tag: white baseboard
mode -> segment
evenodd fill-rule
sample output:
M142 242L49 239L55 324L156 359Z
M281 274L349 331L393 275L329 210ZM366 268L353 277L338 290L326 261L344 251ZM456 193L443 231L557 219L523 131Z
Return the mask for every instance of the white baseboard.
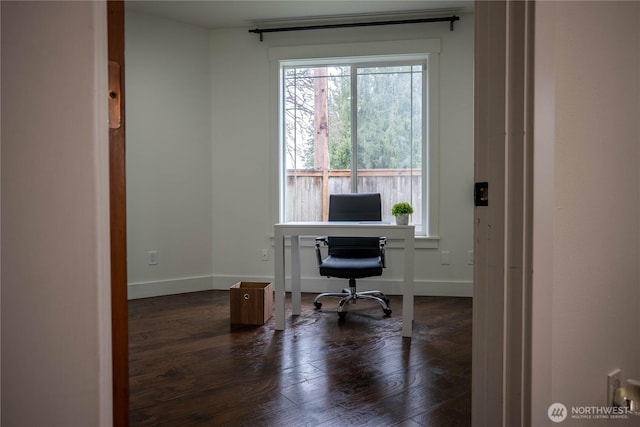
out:
M130 283L128 289L128 299L135 299L208 290L227 290L234 284L241 281L262 282L272 282L274 277L222 276L203 276L148 282ZM473 293L472 283L468 281L437 281L415 280L415 296L439 296L472 297ZM347 281L342 279L314 278L306 277L302 279L301 287L303 292L312 292L316 293L338 291L348 286ZM390 295L402 295L402 282L390 280L374 280L360 279L358 283L358 289L375 289ZM286 280L286 291L290 290L290 281Z
M157 281L147 282L129 283L128 288L128 299L135 299L159 296L210 290L214 289L213 284L213 276L201 276L199 277L190 277Z

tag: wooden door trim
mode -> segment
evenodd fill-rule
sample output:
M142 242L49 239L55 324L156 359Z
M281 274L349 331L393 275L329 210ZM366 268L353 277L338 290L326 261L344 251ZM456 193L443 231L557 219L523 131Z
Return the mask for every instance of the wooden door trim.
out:
M109 129L110 240L111 254L111 287L113 398L113 426L129 426L129 384L128 361L128 326L126 228L125 130L124 71L124 0L108 0L107 5L108 48L108 61L119 63L120 75L120 90L121 122L119 127Z

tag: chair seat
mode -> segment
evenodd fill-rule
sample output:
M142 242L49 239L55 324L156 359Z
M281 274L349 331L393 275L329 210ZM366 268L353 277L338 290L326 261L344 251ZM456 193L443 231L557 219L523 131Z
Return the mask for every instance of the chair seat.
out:
M349 279L353 279L377 276L381 276L383 271L383 265L381 257L361 258L348 258L329 256L323 260L319 267L320 274L323 276Z

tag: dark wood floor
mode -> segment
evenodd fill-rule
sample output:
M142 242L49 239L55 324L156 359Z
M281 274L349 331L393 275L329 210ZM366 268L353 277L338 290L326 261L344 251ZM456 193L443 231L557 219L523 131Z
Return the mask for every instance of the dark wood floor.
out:
M273 318L260 327L229 326L229 291L208 291L129 301L130 359L130 418L132 426L466 426L471 425L471 298L416 297L413 339L401 338L401 297L391 297L392 317L385 318L379 306L362 301L350 308L346 321L339 323L333 299L326 300L322 311L316 311L312 304L313 294L303 294L302 316L291 317L288 298L287 327L285 331L275 331Z

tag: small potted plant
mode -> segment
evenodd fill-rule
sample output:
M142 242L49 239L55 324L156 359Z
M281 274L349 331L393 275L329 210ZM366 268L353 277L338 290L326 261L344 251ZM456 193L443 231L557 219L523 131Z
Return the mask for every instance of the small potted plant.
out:
M413 209L411 205L407 202L402 202L392 205L392 215L396 217L396 225L408 225L409 215L413 213Z

